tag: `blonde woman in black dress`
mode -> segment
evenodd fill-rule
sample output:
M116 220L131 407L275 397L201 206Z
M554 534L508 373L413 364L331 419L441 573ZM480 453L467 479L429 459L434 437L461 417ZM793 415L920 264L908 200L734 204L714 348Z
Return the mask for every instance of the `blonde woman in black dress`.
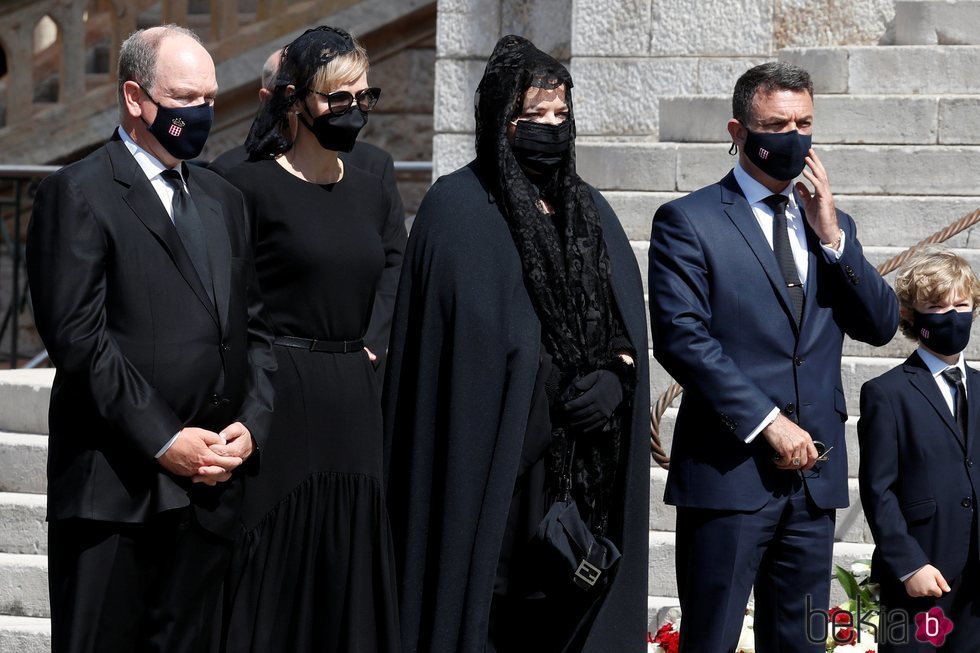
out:
M284 49L274 92L254 122L246 144L251 160L227 172L227 178L243 192L252 224L253 243L262 299L276 335L275 414L268 445L259 452L258 471L246 486L245 533L239 545L227 591L226 650L258 652L394 652L399 649L392 549L382 488L381 414L372 354L363 344L377 285L386 267L399 263L406 235L401 219L391 217L390 198L379 177L341 161L336 153L350 151L381 91L367 85L368 59L362 47L343 30L321 27L304 34Z

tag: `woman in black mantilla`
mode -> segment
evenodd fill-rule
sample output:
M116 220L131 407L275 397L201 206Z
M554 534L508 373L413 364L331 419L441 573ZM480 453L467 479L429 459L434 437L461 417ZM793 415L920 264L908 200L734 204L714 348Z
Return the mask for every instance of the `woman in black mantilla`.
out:
M422 201L408 245L396 305L385 390L385 467L399 581L400 612L404 653L482 653L486 651L639 651L645 646L647 585L649 464L647 446L649 395L645 313L640 275L627 237L607 201L575 174L571 79L565 67L518 36L499 40L476 94L477 160L436 182ZM532 552L544 551L535 535L555 501L561 498L571 461L571 495L588 531L623 555L592 588L573 581L573 569L554 579Z
M225 649L228 653L396 653L399 649L393 552L382 486L382 433L381 408L372 356L363 343L379 280L406 239L401 216L391 216L390 199L380 178L338 159L338 151L349 152L381 92L367 85L368 59L364 49L345 31L323 26L304 33L284 49L274 91L254 121L246 144L251 160L230 169L225 176L241 190L252 222L252 239L261 296L276 336L275 410L267 444L259 452L259 474L246 480L243 514L246 532L237 544L228 586Z

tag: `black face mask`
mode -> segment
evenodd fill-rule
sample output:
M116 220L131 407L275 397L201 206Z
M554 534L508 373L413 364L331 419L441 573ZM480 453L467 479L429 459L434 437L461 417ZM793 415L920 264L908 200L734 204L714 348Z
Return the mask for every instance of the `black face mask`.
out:
M208 138L213 121L213 106L206 102L200 105L184 107L163 107L144 90L147 96L157 107L157 114L152 124L147 124L148 130L168 153L176 159L184 161L193 159L200 155Z
M367 124L368 118L367 114L360 110L355 104L347 111L341 114L334 114L329 111L313 119L311 125L302 114L298 115L299 120L317 139L322 148L328 150L342 152L350 152L353 148L360 130Z
M517 121L512 150L519 164L530 174L542 176L549 175L564 159L569 149L571 138L570 119L556 125L523 120Z
M962 312L952 309L944 313L921 313L913 310L914 318L913 325L918 339L929 349L941 355L950 356L960 353L965 349L970 339L973 315L972 311Z
M795 130L781 133L754 132L747 130L747 137L743 149L747 157L766 174L778 181L792 181L805 169L805 160L812 143L812 136L804 135Z

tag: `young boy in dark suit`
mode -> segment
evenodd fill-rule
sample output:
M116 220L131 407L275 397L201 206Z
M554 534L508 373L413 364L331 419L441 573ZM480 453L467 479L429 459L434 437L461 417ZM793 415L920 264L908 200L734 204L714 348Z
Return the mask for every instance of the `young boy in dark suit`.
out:
M909 625L905 642L882 642L890 638L903 639L898 631L889 632L883 620L878 631L879 651L935 651L937 645L950 652L980 652L980 555L977 542L977 489L980 479L980 391L980 372L965 365L963 352L968 344L973 316L980 307L980 282L966 261L943 247L928 247L913 256L898 272L895 287L900 304L900 328L904 335L918 342L918 348L903 364L864 384L861 393L861 415L858 425L861 452L860 485L862 503L876 543L872 564L872 578L881 584L881 604L888 610L906 610Z

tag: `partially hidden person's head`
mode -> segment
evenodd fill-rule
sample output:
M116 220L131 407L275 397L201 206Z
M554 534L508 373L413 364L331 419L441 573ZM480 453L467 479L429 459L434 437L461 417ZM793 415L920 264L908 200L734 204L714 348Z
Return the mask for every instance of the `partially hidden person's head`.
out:
M967 260L941 245L925 246L915 252L899 270L895 282L895 289L900 305L900 329L906 337L918 341L931 351L944 356L953 356L964 350L969 341L972 319L980 309L980 282Z
M213 104L218 90L213 60L195 33L185 28L172 24L136 31L123 42L120 50L118 72L118 98L121 126L134 140L169 168L182 161L196 158L204 148L213 120Z
M574 172L573 144L575 131L572 109L572 79L564 65L537 48L529 40L509 34L498 41L488 61L475 97L476 139L477 157L483 169L494 177L511 167L518 166L530 180L540 187L552 186L563 170Z
M741 150L740 161L747 172L764 184L771 180L788 183L800 175L805 166L805 159L811 146L813 115L813 85L809 73L801 67L783 62L768 62L754 67L743 73L736 83L732 101L732 116L727 126L733 144L732 151Z
M375 106L380 96L380 89L367 86L369 62L366 51L352 36L342 29L322 26L307 31L283 49L271 95L252 125L246 144L251 159L276 157L294 146L288 118L292 112L300 125L295 132L295 142L309 138L315 139L323 149L334 151L351 151L357 136L367 121L367 115Z
M282 56L284 52L285 48L281 48L271 53L267 58L263 65L261 73L261 85L258 92L260 103L264 103L270 99L274 90Z

